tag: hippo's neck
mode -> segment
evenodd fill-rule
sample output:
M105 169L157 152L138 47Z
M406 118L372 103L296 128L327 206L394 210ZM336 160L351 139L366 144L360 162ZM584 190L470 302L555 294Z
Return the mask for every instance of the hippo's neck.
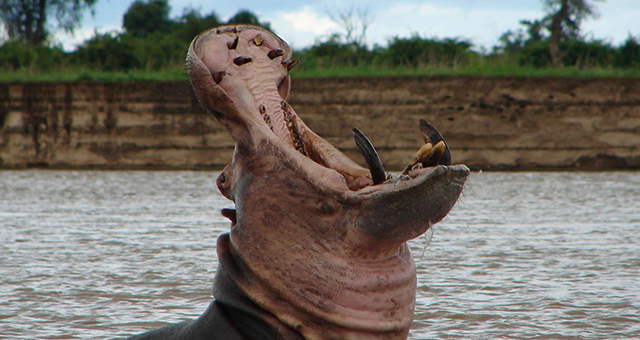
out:
M388 260L371 264L324 256L318 257L299 249L290 249L285 251L297 252L304 261L291 260L286 262L265 260L253 261L241 257L242 249L237 249L230 241L229 235L224 234L218 241L218 254L221 268L246 296L268 314L277 318L278 322L272 325L285 328L291 333L288 338L281 335L276 338L293 339L300 334L306 339L406 339L412 320L415 295L415 268L406 244L398 255ZM280 256L269 249L264 249L264 257ZM270 263L279 267L269 267ZM219 300L214 288L214 296Z
M242 335L244 339L254 339L269 340L273 339L294 340L304 340L303 336L298 332L284 324L274 315L259 306L250 299L242 292L234 278L235 275L229 275L239 271L237 267L226 248L229 239L228 234L222 234L218 240L218 251L220 262L213 286L213 294L217 304L221 305L223 310L229 321L233 324L235 329Z

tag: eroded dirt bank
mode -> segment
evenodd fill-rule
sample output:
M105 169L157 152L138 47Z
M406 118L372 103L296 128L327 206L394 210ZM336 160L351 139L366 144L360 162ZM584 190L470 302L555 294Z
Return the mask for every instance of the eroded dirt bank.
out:
M358 126L374 143L388 169L401 169L422 143L418 130L418 118L426 118L442 132L451 147L454 161L485 169L570 169L583 170L640 168L640 79L525 78L448 76L444 77L395 77L371 78L294 79L290 103L311 128L360 162L361 158L352 137L351 126ZM34 166L57 168L178 168L183 169L220 168L230 161L233 145L225 130L204 112L196 100L187 82L143 82L121 83L83 82L79 83L0 83L0 168L24 168Z

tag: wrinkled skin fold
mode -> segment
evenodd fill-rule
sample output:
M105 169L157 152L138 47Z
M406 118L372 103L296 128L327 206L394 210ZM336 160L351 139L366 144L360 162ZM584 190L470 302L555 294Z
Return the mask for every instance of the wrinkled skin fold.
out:
M292 79L286 74L295 64L290 47L278 37L258 27L240 25L221 27L204 32L194 39L187 54L187 68L192 85L202 103L229 132L235 142L234 158L217 179L217 186L223 195L235 203L235 209L223 209L222 214L231 220L230 232L219 237L217 250L220 262L213 289L215 301L199 319L143 334L139 339L187 338L258 339L406 339L413 319L416 283L415 265L406 242L420 235L445 217L458 199L470 171L463 165L452 165L449 149L441 135L426 121L419 123L426 147L422 147L401 176L393 176L385 173L375 149L363 133L354 131L355 141L362 150L369 168L362 168L310 129L287 102Z

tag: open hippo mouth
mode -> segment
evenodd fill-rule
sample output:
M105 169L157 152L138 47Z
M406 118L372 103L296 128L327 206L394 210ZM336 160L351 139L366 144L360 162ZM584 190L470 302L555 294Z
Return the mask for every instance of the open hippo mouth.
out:
M187 57L187 68L191 82L201 102L228 130L236 145L233 160L218 177L217 184L222 194L235 202L236 209L224 209L222 213L232 221L231 235L223 235L217 244L221 265L243 293L286 325L307 338L379 338L405 338L411 323L415 296L415 268L405 242L422 234L432 225L443 219L457 201L470 170L464 165L452 165L449 148L439 132L424 119L418 126L425 142L401 174L393 175L386 173L373 145L360 130L353 128L355 142L363 153L368 168L361 167L306 126L287 101L292 81L287 72L296 65L290 48L282 39L259 27L240 25L221 27L204 32L192 42ZM216 299L224 302L225 297L214 289Z

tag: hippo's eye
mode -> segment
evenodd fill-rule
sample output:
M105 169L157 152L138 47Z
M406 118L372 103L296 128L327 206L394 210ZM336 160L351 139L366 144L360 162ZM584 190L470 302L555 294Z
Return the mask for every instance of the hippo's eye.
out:
M227 180L226 177L227 176L223 173L221 173L219 177L220 184L225 184Z

